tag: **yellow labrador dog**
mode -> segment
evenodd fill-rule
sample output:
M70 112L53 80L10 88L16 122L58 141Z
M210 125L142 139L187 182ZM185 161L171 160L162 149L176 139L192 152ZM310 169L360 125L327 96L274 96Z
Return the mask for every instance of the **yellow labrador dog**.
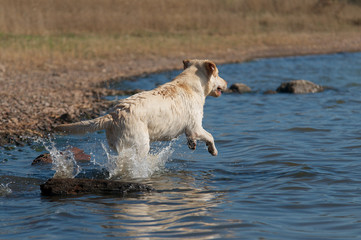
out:
M106 115L92 120L79 122L71 124L62 124L55 129L60 132L79 134L105 129L108 143L111 148L119 153L126 149L135 149L137 153L140 157L146 157L150 149L150 142L170 140L179 136L180 134L185 133L187 138L189 148L195 150L197 140L204 141L208 147L208 151L215 157L218 153L215 146L213 136L202 128L203 109L205 102L207 96L219 97L223 91L227 86L227 82L218 75L218 70L216 66L212 61L206 60L183 60L184 71L173 80L152 90L139 93L121 101L115 106L114 111Z

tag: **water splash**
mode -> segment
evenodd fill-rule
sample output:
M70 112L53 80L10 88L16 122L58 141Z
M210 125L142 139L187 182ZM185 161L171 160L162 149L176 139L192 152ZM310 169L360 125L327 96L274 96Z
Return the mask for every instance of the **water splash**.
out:
M11 188L9 187L9 183L5 184L1 183L0 186L0 196L5 196L11 194L12 192Z
M70 150L62 151L58 150L55 145L54 141L49 140L49 142L42 142L46 150L50 153L52 160L52 168L55 172L53 178L73 178L80 173L81 169L79 165L77 165L74 155Z
M149 153L145 159L138 156L134 149L127 149L123 151L119 154L112 154L107 147L103 143L101 144L106 154L107 160L103 167L109 172L109 178L113 179L116 178L147 178L151 177L154 173L160 171L164 168L165 164L175 150L171 147L174 141L172 141L165 147L161 147L154 149Z
M155 173L163 170L166 163L175 150L171 146L178 140L176 139L166 144L162 144L157 146L153 146L151 151L145 159L138 156L135 151L134 148L125 150L119 154L111 151L106 144L100 141L103 151L101 154L98 150L92 153L92 164L102 168L108 172L109 179L126 179L149 178ZM56 147L54 142L50 139L45 142L43 139L35 141L41 143L50 154L52 159L52 168L55 172L53 178L74 178L81 172L81 168L77 163L71 150L61 151ZM99 141L94 148L98 148Z

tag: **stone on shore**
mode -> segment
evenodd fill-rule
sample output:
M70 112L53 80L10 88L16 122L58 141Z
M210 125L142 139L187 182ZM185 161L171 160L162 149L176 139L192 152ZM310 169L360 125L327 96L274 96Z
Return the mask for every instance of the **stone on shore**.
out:
M227 92L234 93L238 93L242 94L243 93L247 93L251 92L251 88L246 85L242 83L236 83L234 84L233 84L229 87L230 88L225 91Z
M80 149L76 147L71 147L69 150L72 152L76 161L80 161L85 162L90 161L91 157L89 154L84 153L84 150ZM49 153L45 153L40 155L35 159L33 160L32 165L39 164L47 163L51 163L53 162L50 154Z
M121 196L143 192L149 192L155 189L145 184L124 182L116 181L112 180L94 179L88 179L66 178L51 178L44 183L40 185L41 193L47 196L64 196L68 195L91 194L111 194Z
M322 92L324 89L325 88L312 82L307 80L295 80L291 81L282 83L276 90L279 93L287 93L300 94L313 93Z

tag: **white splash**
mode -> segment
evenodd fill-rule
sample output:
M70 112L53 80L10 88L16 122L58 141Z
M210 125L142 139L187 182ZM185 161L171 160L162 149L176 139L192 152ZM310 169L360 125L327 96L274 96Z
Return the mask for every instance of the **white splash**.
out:
M44 141L43 144L46 150L50 153L52 160L52 168L55 172L53 178L74 178L81 170L80 166L78 165L77 164L73 154L70 150L62 151L58 150L55 146L55 143L50 140L49 139L49 143L47 145Z
M173 140L171 141L168 146L161 148L153 150L151 154L150 152L145 159L139 157L134 149L127 149L123 151L119 154L112 155L106 146L102 142L102 146L106 154L107 160L103 167L109 172L109 178L140 178L147 178L151 177L154 173L163 169L167 160L168 160L174 151L172 147Z
M11 194L12 192L11 188L9 187L9 183L5 184L1 183L0 186L0 196L5 196Z
M177 139L170 141L168 145L164 146L153 147L151 153L149 153L145 159L138 156L134 149L128 149L118 154L110 150L105 143L100 143L103 149L103 153L99 157L99 152L92 155L92 163L105 169L109 174L109 179L115 179L119 178L126 179L149 178L155 173L163 170L166 163L170 158L174 151L172 147L173 143L177 141ZM61 151L57 149L54 142L50 140L46 142L39 140L50 154L53 161L52 164L52 168L55 172L53 178L73 178L79 174L81 170L80 166L77 163L72 152L68 150L66 151ZM98 145L93 147L100 146Z

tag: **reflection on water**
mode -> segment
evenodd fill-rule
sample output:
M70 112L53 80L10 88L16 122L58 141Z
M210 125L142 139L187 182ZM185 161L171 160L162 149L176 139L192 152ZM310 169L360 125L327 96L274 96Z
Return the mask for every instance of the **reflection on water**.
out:
M118 204L112 204L111 209L106 208L104 213L111 219L111 223L104 223L103 227L114 230L114 236L120 237L129 236L140 238L147 238L150 232L153 236L176 237L181 237L192 236L193 232L200 236L207 238L207 234L211 238L216 236L210 231L210 227L219 225L217 221L209 210L217 205L216 198L220 198L219 194L200 188L196 188L189 184L194 184L195 179L189 175L184 173L177 176L178 184L169 180L175 178L174 174L158 177L150 182L157 190L150 195L143 196L134 203L134 201L123 201ZM117 219L122 220L117 223Z
M207 98L204 116L204 128L213 134L220 155L216 157L209 156L205 144L200 143L196 151L187 149L185 136L172 142L158 143L152 146L153 151L149 162L132 162L125 174L120 170L123 166L108 149L103 131L83 136L56 136L53 150L62 151L73 145L92 155L91 162L74 165L69 172L75 175L80 170L76 177L130 179L151 185L156 191L126 198L114 196L42 197L38 186L59 171L48 165L31 166L31 161L45 150L43 144L34 144L24 147L9 146L0 150L0 239L34 238L41 239L86 238L93 239L121 238L152 239L168 238L205 239L361 239L361 166L360 162L361 150L361 94L361 53L342 54L268 59L261 59L245 63L219 66L220 75L230 83L243 82L253 89L252 93L243 95L225 94L220 98ZM302 95L277 94L264 96L263 91L277 88L281 82L292 79L306 79L332 88L322 93ZM169 80L180 72L176 71L146 76L135 82L125 82L114 84L114 88L150 88ZM72 163L71 155L64 159Z

